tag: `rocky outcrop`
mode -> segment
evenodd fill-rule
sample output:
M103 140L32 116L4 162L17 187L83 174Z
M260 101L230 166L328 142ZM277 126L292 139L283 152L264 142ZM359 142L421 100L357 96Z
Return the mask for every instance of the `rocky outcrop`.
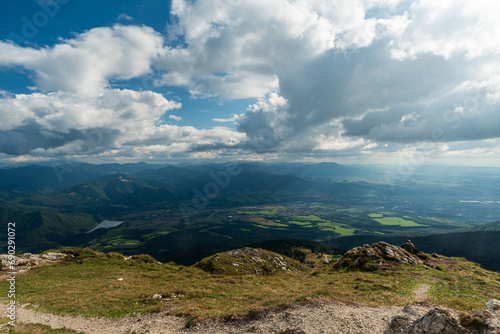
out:
M267 250L247 247L213 255L198 262L195 266L214 274L224 274L243 275L247 274L260 275L270 275L289 272L299 272L307 270L305 266L290 258Z
M486 310L494 312L500 312L500 301L495 299L492 299L486 303Z
M25 253L17 256L15 256L15 260L16 266L21 268L25 267L29 268L30 267L39 266L52 263L66 259L68 256L68 254L60 253L49 252L40 255L36 254L29 253ZM9 266L9 255L5 254L1 254L0 259L2 266L7 267Z
M372 244L371 246L366 244L361 247L355 247L343 255L335 265L336 267L341 268L359 269L369 271L373 271L378 269L378 267L386 265L408 264L415 265L422 265L423 261L419 257L404 250L401 247L392 245L382 241Z
M439 308L435 308L424 316L417 320L402 333L409 334L464 334L469 332L466 329L459 325L458 321L451 316L449 312L443 309Z
M463 334L467 333L476 334L500 334L500 308L495 308L500 305L500 301L494 299L487 302L485 310L474 310L463 313L457 316L442 308L435 308L424 315L420 314L418 308L410 306L404 307L405 315L399 315L395 316L391 319L389 327L384 334ZM415 312L410 311L415 310Z

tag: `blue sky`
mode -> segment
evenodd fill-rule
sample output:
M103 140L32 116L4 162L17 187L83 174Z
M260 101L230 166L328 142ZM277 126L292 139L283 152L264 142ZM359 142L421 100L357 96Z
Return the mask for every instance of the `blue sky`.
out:
M419 165L425 163L498 166L500 160L500 119L499 115L500 85L500 25L496 17L500 6L489 0L402 1L398 0L243 0L103 1L59 0L22 0L5 2L0 13L0 162L32 162L66 158L92 162L127 162L132 161L171 162L189 160L337 161L343 163L385 163Z
M6 9L1 15L1 30L0 40L10 40L14 42L39 47L56 45L60 39L70 39L79 33L84 32L96 27L110 27L116 24L131 25L143 25L148 26L164 34L168 34L169 15L171 2L162 0L151 0L137 1L133 0L85 1L74 0L58 2L49 2L30 0L22 0L18 2L9 2L4 5ZM257 99L252 99L240 101L226 100L219 97L204 99L191 99L189 93L185 89L174 87L155 87L153 83L156 74L152 73L135 79L112 83L118 87L124 87L135 90L153 90L166 96L182 102L183 123L206 129L219 125L212 118L230 118L232 113L243 110ZM29 78L30 74L17 68L3 68L0 80L0 87L12 93L30 94L32 83ZM48 22L41 27L35 25L38 19L42 23ZM225 124L235 128L234 123ZM28 32L28 35L22 33Z

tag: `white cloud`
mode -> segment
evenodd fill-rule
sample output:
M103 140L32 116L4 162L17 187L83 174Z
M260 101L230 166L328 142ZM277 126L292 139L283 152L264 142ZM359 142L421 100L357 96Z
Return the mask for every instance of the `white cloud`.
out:
M392 51L393 57L398 59L413 58L422 53L429 53L441 56L447 59L456 56L464 55L468 59L488 54L493 55L500 53L500 41L498 37L500 33L500 27L497 14L500 10L500 3L489 0L479 0L475 1L463 0L443 0L439 1L423 0L412 4L412 19L410 23L398 38Z
M38 89L42 92L64 91L89 95L97 94L104 88L109 87L109 80L126 80L144 75L151 71L151 59L155 57L161 52L164 40L162 36L151 28L143 27L115 25L111 28L95 28L81 34L70 40L64 40L52 47L37 49L0 42L0 65L7 66L21 66L36 73L34 80Z
M261 97L278 88L280 74L301 67L330 49L343 50L368 46L376 36L376 30L392 24L389 20L365 19L365 9L377 6L393 6L399 1L332 1L328 0L298 1L277 0L271 2L263 0L245 1L213 0L200 0L193 2L182 0L174 0L172 4L172 14L177 18L177 24L168 26L169 30L180 34L186 47L167 48L158 63L158 67L168 72L163 77L164 84L181 86L189 89L192 94L200 97L221 96L230 99Z
M213 118L212 120L215 122L226 123L231 122L235 123L236 121L237 116L235 115L231 116L233 117L227 118Z
M46 94L36 93L28 95L18 95L0 100L0 116L4 121L0 129L0 152L13 155L42 156L87 156L148 158L152 153L161 157L173 156L177 154L197 154L195 147L202 145L212 145L235 146L245 139L245 135L222 127L205 130L200 130L190 126L181 127L157 122L166 112L181 107L179 103L166 100L162 95L150 91L140 92L125 90L102 90L100 96L90 98L71 93L58 92ZM21 112L15 113L10 112L22 105ZM170 115L169 118L180 120L178 116Z
M238 118L238 130L245 132L251 140L260 130L272 133L273 141L267 141L269 150L292 152L336 151L340 149L353 149L366 147L368 139L373 145L378 142L405 143L460 141L499 137L500 122L497 117L500 98L500 77L497 40L488 44L484 40L492 37L500 27L498 20L493 20L494 5L489 2L481 2L479 6L467 12L471 2L434 2L422 1L411 6L409 14L397 15L389 19L379 20L376 37L371 40L370 44L341 53L327 52L308 61L301 66L278 74L279 84L279 95L288 103L284 105L261 108L251 108ZM395 59L395 49L406 56ZM455 43L463 35L465 41ZM428 26L429 20L436 24ZM420 40L414 36L423 36ZM439 30L438 23L443 25Z
M5 98L0 100L0 114L3 121L0 130L11 130L31 122L37 124L44 130L68 133L71 129L82 130L89 128L112 127L126 131L139 130L158 119L164 112L181 107L178 103L166 100L162 95L150 91L140 92L128 90L103 90L100 95L91 98L72 93L60 92L46 94L36 93L28 95L19 93L12 98Z
M120 20L129 21L133 21L134 19L134 18L124 13L123 13L119 15L118 19Z
M182 117L175 115L169 115L169 118L174 120L177 121L182 121Z
M271 155L281 152L296 154L378 154L411 151L411 147L427 143L448 145L435 150L449 156L463 151L469 154L488 154L497 150L499 133L500 72L498 56L500 49L500 22L496 17L500 6L489 0L402 1L398 0L251 0L173 0L171 13L175 23L167 26L168 36L164 36L148 27L116 25L112 27L95 28L50 47L37 48L23 47L0 41L0 66L22 67L32 72L37 93L13 96L0 91L0 152L11 154L78 154L88 147L85 131L100 131L103 137L102 145L92 154L107 156L139 156L183 154L205 156L235 154L244 150L252 156ZM159 84L186 88L196 98L217 97L221 99L258 98L257 102L235 117L214 114L212 120L221 123L236 122L239 133L223 127L207 130L163 124L165 118L182 121L178 115L163 116L165 112L180 107L157 93L110 89L113 83L149 75ZM465 147L468 141L494 140L495 144L480 151Z

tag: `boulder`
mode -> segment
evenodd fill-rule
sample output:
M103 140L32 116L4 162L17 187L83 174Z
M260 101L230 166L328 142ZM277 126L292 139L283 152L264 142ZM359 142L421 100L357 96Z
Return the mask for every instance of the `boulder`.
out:
M50 261L58 261L63 260L69 255L62 253L57 253L47 252L49 253L42 254L42 258L47 260Z
M495 312L495 311L499 312L500 310L500 301L495 299L490 299L486 304L486 310Z
M401 264L421 265L424 264L420 258L415 255L409 253L398 246L392 245L382 241L372 244L371 246L365 245L362 247L356 247L350 250L343 255L335 266L342 268L358 269L365 270L373 270L378 266L386 265L390 263L394 265Z
M389 328L390 329L385 332L388 333L393 334L397 334L404 333L404 331L408 328L410 324L410 320L409 317L401 315L397 315L392 318L390 322Z
M465 334L469 331L459 325L457 320L450 315L450 313L443 309L439 308L435 308L425 315L417 320L402 333L409 334Z

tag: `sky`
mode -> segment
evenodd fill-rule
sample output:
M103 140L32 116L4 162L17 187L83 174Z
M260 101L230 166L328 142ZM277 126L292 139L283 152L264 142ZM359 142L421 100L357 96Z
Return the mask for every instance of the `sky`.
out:
M500 3L492 0L175 0L19 0L3 1L0 16L0 163L34 162L66 159L88 162L154 162L247 160L395 164L415 166L425 163L500 166L500 19Z

